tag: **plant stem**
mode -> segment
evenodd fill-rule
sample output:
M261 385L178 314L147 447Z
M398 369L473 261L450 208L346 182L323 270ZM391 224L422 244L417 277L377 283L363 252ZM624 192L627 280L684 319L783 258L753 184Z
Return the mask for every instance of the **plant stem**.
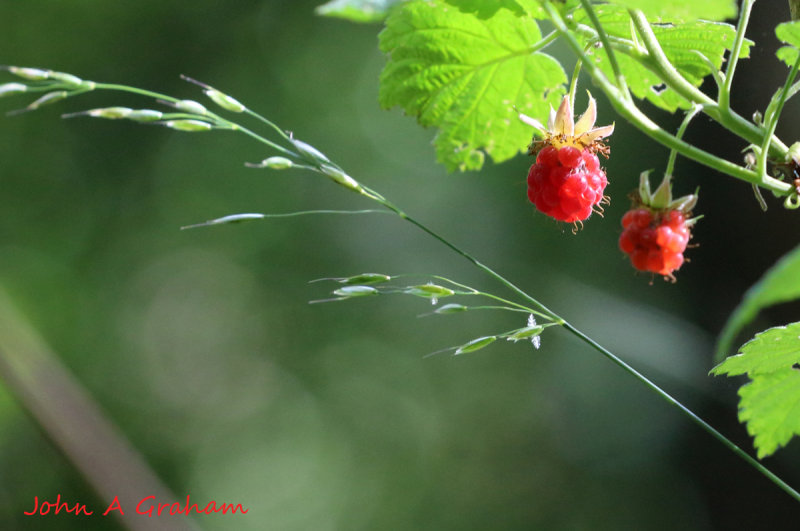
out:
M527 313L532 313L545 319L552 320L552 317L527 307L523 305L500 297L490 293L480 291L474 288L439 275L433 275L434 278L448 283L469 291L463 295L470 295L483 296L514 307L515 308L507 308L516 311L523 311ZM394 213L393 211L386 213Z
M800 16L800 0L789 0L789 4L791 17L792 20L797 20Z
M727 108L723 108L697 88L687 81L673 66L664 53L644 14L638 10L629 10L631 18L641 36L649 55L648 59L662 79L667 85L689 101L698 104L702 104L704 112L709 116L734 133L751 143L759 145L763 138L763 130ZM773 137L770 144L770 149L774 154L783 158L788 150L787 146L778 139Z
M634 377L670 404L678 409L685 415L729 449L797 501L800 501L800 494L789 485L755 459L668 393L624 361L600 345L568 322L564 322L562 326L589 345L615 364Z
M615 52L604 29L597 16L589 0L580 0L583 8L593 25L603 46L605 52L607 56L616 80L616 85L624 95L628 95L627 85L616 58Z
M769 177L762 180L757 173L723 159L680 140L657 125L636 106L633 101L620 91L615 85L611 83L593 61L585 55L583 48L568 28L558 12L549 2L544 2L544 6L556 28L576 55L582 59L584 70L588 71L594 82L602 88L615 110L627 120L651 138L686 157L725 174L750 183L755 184L772 191L779 195L785 195L792 190L788 183ZM736 120L741 120L753 128L745 138L753 138L752 142L758 144L763 138L763 131L740 118L730 118L738 124L736 132L740 137L744 127ZM712 115L709 111L709 106L717 107L713 101L683 80L694 91L698 92L704 101L711 101L710 105L703 104L703 110L712 117L737 116L732 113L724 114L716 113ZM783 145L784 155L788 148Z
M563 319L540 302L529 295L521 289L469 254L453 244L448 240L423 224L410 216L386 199L374 199L387 208L394 212L401 218L414 225L472 263L477 267L521 297L541 310L547 318L558 324L563 323Z
M768 155L767 150L770 140L777 126L778 121L792 86L797 75L800 64L800 55L795 62L780 92L780 96L774 109L771 109L771 105L768 107L769 111L765 117L766 121L765 127L764 138L759 155L759 173L762 178L767 178L767 165Z
M681 140L691 120L702 110L702 106L695 106L687 113L676 134L676 138ZM672 176L677 156L677 150L673 149L670 152L665 172L665 178L669 178Z
M729 109L732 83L735 71L741 52L752 8L755 0L743 0L740 10L739 20L737 26L737 31L735 39L731 49L725 73L724 88L720 93L718 98L720 107L723 111Z

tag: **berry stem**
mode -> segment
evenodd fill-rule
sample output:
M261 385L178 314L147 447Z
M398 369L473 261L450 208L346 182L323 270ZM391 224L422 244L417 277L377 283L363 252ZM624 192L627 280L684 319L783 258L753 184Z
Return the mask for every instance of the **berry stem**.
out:
M679 140L681 140L692 119L702 110L702 106L696 105L689 111L688 111L675 136ZM675 164L678 153L676 149L671 149L665 171L665 178L670 178L673 174Z

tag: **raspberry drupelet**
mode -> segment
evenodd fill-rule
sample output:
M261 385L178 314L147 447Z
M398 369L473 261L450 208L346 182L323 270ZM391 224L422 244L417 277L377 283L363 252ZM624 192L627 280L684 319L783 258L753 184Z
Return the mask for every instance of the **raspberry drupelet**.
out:
M575 124L569 96L565 96L558 110L551 112L546 131L536 120L523 115L519 117L544 135L542 139L533 141L529 148L529 155L536 155L536 161L530 168L527 179L529 200L543 213L558 220L571 223L579 223L589 218L593 211L602 212L601 204L608 204L608 199L604 194L607 180L596 153L608 154L608 148L600 140L613 132L614 125L594 128L596 117L596 102L590 95L587 110Z

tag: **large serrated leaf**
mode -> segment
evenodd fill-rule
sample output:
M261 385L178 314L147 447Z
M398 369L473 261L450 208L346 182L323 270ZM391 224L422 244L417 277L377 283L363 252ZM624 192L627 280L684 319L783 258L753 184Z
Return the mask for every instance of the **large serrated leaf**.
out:
M788 45L780 48L776 53L777 57L784 62L791 68L797 60L800 47L800 21L794 21L779 24L774 31L779 40Z
M487 153L496 163L508 159L526 148L532 133L531 129L519 121L515 109L534 116L546 116L551 105L556 105L564 91L565 73L557 61L536 51L542 37L535 20L529 17L517 17L507 9L498 9L491 17L483 19L473 14L460 11L442 0L412 0L393 13L380 37L381 50L390 58L381 76L380 101L384 107L400 106L409 114L414 115L422 126L436 126L439 130L434 142L438 159L450 170L480 169Z
M786 369L781 371L755 377L753 381L740 388L739 420L747 425L748 432L754 439L754 444L759 459L770 455L790 441L796 435L800 434L800 371L793 369Z
M330 0L330 1L316 8L315 12L320 15L346 19L353 22L366 23L378 22L384 20L388 14L390 8L394 5L402 2L405 0Z
M724 374L730 376L746 374L751 377L792 368L794 364L800 363L800 323L794 323L786 326L771 328L757 334L741 348L741 353L728 358L712 370L712 374L719 375Z
M614 0L614 2L628 8L642 10L650 18L671 21L688 21L700 19L721 21L734 18L737 13L737 2L733 0Z
M480 18L489 18L495 15L498 10L502 8L508 9L516 15L521 15L525 14L520 4L515 0L445 0L446 3L458 8L462 12L474 14Z
M786 445L793 436L800 434L800 364L800 323L793 323L784 327L775 327L760 333L742 347L740 354L728 358L711 371L716 375L736 376L746 374L752 381L740 387L739 420L747 425L748 432L753 438L759 459L770 455L782 446Z
M730 351L737 334L754 319L760 310L766 307L800 298L800 245L783 257L766 272L759 281L747 291L742 301L727 320L720 335L716 351L715 359L720 360Z
M734 27L728 24L697 20L683 23L652 24L652 29L668 59L683 77L695 86L699 86L705 77L711 73L707 64L700 54L706 57L718 70L722 64L725 52L733 43L736 32ZM664 87L660 78L643 63L638 60L639 53L635 42L629 14L623 6L608 4L594 7L598 17L607 34L626 46L619 47L616 52L619 65L630 89L637 98L646 99L655 105L670 112L674 112L679 108L688 109L693 104L671 89ZM581 33L584 43L596 42L596 33L585 12L577 10L573 19ZM614 76L610 63L603 49L593 50L594 58L608 77ZM747 57L752 42L745 40L740 57Z

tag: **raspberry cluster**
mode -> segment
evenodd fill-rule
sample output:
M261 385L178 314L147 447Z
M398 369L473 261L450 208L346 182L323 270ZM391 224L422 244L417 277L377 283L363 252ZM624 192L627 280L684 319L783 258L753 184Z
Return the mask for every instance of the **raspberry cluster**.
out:
M623 231L619 239L619 248L628 255L634 268L641 271L646 271L662 275L670 279L674 279L672 272L680 268L684 261L683 253L691 236L686 215L683 211L670 209L665 211L652 210L644 207L637 207L627 212L622 219Z
M595 206L599 207L600 203L606 201L603 193L607 183L606 175L600 167L597 155L589 148L580 149L569 145L558 148L552 145L547 145L538 152L535 163L531 166L527 179L529 200L543 213L558 220L571 223L585 220L590 216Z

